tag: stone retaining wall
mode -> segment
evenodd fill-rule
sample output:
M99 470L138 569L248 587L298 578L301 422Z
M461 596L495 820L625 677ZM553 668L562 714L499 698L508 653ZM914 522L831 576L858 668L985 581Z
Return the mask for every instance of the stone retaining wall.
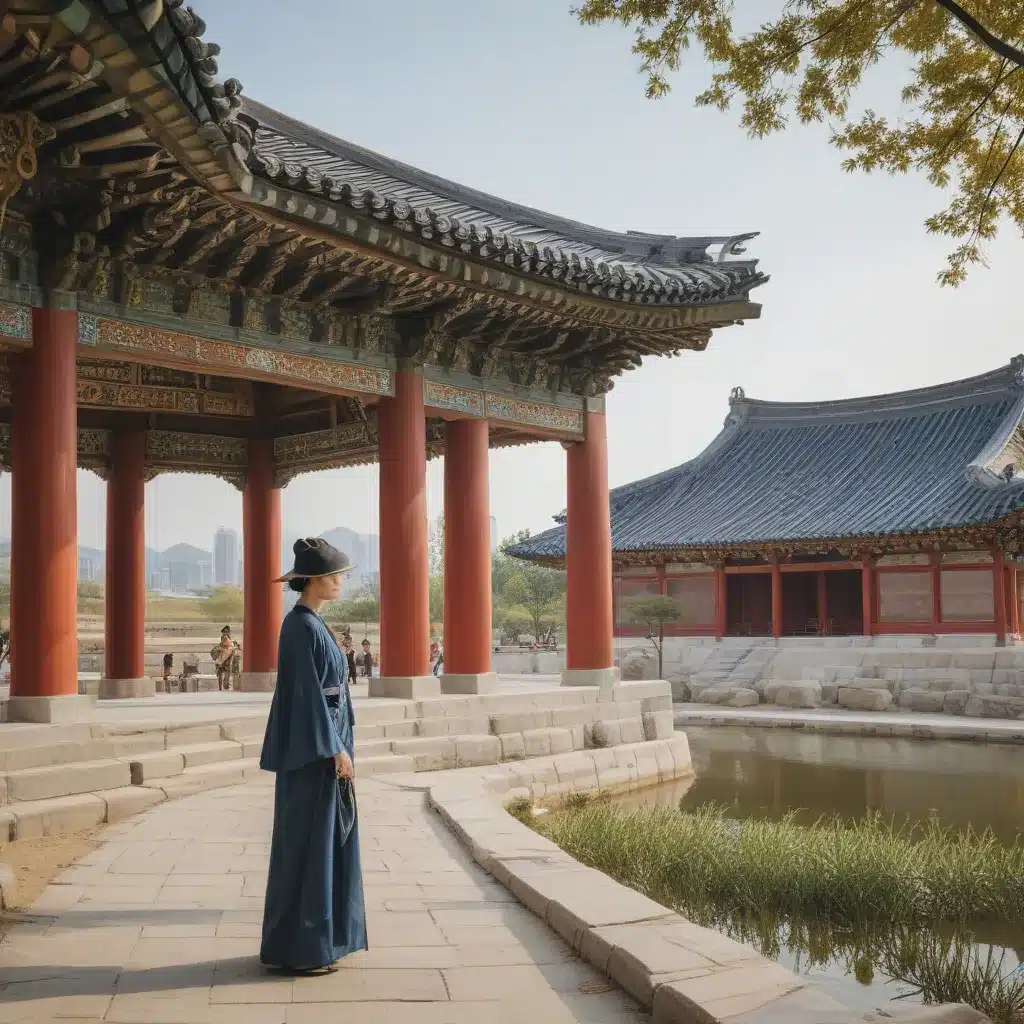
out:
M671 739L486 769L445 772L427 782L410 777L393 777L394 784L426 789L432 805L479 864L562 937L572 949L635 998L652 1016L653 1024L845 1024L883 1019L847 1010L799 976L759 955L754 949L703 928L595 870L587 868L507 813L503 806L521 795L546 803L570 792L616 793L693 774L688 745L682 733ZM885 1020L982 1024L988 1019L966 1007L933 1008L911 1007L885 1014Z

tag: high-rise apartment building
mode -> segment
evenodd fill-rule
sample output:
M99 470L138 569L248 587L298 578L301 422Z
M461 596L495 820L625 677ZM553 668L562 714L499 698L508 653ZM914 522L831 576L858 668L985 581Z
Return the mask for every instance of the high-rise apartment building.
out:
M239 578L240 548L238 533L234 529L220 528L215 533L214 542L213 581L215 585L236 585Z

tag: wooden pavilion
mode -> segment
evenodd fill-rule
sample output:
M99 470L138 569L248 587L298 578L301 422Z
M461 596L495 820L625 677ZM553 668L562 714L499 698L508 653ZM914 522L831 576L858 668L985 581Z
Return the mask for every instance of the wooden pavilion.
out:
M983 375L935 387L873 397L818 403L782 403L751 400L734 388L724 429L698 457L677 467L610 491L617 636L636 636L644 631L630 621L628 599L651 594L671 595L681 605L681 620L667 631L682 636L801 636L914 634L994 634L999 642L1020 631L1019 553L1024 550L1024 355L1003 368ZM514 554L552 564L561 564L567 547L564 525L525 541Z
M428 668L428 588L425 469L427 457L445 454L447 528L459 542L446 545L446 688L473 693L492 684L487 448L558 438L567 445L570 622L566 682L594 682L612 673L612 601L603 396L616 376L647 357L706 347L713 330L759 315L748 294L766 279L742 250L749 236L684 238L605 231L490 197L359 148L242 98L239 82L218 77L218 46L203 39L205 24L182 0L16 0L0 5L0 464L12 471L12 716L45 720L76 713L76 465L94 470L108 481L106 697L152 692L144 677L144 482L161 472L216 473L243 491L246 688L273 686L281 592L269 582L279 571L281 488L298 473L379 460L382 618L380 696L437 692Z

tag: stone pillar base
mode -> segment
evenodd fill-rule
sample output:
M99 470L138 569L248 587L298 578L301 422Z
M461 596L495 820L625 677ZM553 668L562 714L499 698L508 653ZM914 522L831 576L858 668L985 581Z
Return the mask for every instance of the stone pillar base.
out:
M240 692L273 692L276 684L276 671L266 672L247 672L243 671L238 679L235 689Z
M418 699L439 696L441 692L440 680L432 675L415 676L374 677L369 680L369 697L408 699Z
M65 724L91 721L93 698L76 694L54 696L10 696L7 705L7 721L12 722L24 722L54 724Z
M618 666L602 669L567 669L562 671L561 686L586 686L609 687L618 684L621 680L621 674Z
M457 694L461 695L474 694L487 694L497 692L499 687L498 675L494 672L486 672L482 673L454 674L444 673L439 678L441 694Z
M131 679L110 679L104 678L99 681L98 696L99 700L138 698L154 697L156 689L154 679L147 677Z

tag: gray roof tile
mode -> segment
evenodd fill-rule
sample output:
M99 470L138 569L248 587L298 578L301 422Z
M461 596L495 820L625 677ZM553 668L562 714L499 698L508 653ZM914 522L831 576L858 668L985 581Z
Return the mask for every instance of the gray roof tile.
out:
M747 400L737 388L724 429L704 452L688 463L611 491L613 549L617 552L713 548L816 539L870 538L892 533L916 533L994 521L1024 506L1024 478L1007 479L1002 470L1009 463L1024 471L1017 454L1024 450L1024 357L1017 356L1010 365L988 374L936 387L876 397L824 403L776 403ZM514 551L523 557L564 558L564 526L559 526L529 539Z
M241 118L256 127L255 142L249 160L254 173L297 191L321 195L381 220L402 225L425 238L519 270L604 294L613 300L646 305L703 305L746 298L750 291L767 280L753 260L735 258L756 233L730 237L685 238L603 230L490 196L380 155L327 134L246 98Z

